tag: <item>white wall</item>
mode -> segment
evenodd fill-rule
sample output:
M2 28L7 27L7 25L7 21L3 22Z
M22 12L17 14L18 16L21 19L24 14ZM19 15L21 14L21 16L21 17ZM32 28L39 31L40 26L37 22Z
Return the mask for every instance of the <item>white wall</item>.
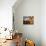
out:
M41 0L41 3L40 0L29 0L27 1L29 2L25 2L28 0L25 1L23 2L22 0L22 3L18 5L18 3L17 3L13 6L13 10L15 17L15 23L14 21L15 25L15 29L19 31L19 32L23 32L24 34L24 38L25 36L29 39L32 39L36 41L37 46L46 46L46 0ZM23 25L23 16L32 16L33 14L35 18L34 21L35 21L34 25ZM38 45L41 44L43 45ZM19 2L19 1L18 0L18 2ZM16 4L17 4L17 5L16 6Z
M41 3L41 34L42 42L42 46L46 46L46 0L42 0Z
M25 38L31 39L35 41L36 45L37 46L41 46L41 20L40 22L41 18L41 0L23 0L22 3L20 3L16 8L16 5L13 6L14 10L13 8L15 23L14 21L15 25L15 29L18 30L18 31L23 33ZM23 16L34 16L34 25L23 25Z
M16 1L17 0L0 0L0 27L6 27L10 29L12 28L12 7Z

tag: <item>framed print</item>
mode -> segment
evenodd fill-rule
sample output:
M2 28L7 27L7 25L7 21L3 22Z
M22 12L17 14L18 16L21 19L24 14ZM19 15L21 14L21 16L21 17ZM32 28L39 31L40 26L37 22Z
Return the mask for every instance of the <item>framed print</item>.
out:
M23 24L32 25L34 24L34 16L23 16Z

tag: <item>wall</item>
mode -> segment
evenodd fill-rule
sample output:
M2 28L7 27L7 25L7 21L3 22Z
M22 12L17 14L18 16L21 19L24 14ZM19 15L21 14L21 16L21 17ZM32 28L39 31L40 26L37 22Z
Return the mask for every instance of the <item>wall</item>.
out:
M10 29L12 29L12 8L13 4L17 1L15 0L0 0L0 27L6 27Z
M46 0L42 0L41 3L41 37L42 39L41 38L42 42L42 46L46 46Z
M25 38L30 39L35 41L36 45L37 46L41 46L41 20L40 22L41 18L41 0L24 0L20 3L14 3L17 4L13 6L14 21L16 22L14 22L15 26L15 30L18 30L18 32L22 32L24 37ZM34 16L34 25L23 25L23 16ZM20 1L21 1L22 0L20 0ZM17 5L17 6L16 7L16 5Z

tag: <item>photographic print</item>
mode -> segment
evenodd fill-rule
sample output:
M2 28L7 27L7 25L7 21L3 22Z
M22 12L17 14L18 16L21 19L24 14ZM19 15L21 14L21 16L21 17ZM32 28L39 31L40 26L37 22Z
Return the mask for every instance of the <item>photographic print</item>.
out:
M23 16L23 24L28 24L33 25L34 23L34 16Z

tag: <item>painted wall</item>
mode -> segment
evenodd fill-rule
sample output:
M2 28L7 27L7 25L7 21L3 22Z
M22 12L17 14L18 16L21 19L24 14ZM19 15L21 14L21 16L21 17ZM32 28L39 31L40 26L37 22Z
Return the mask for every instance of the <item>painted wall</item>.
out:
M41 34L42 42L42 46L46 46L46 0L42 0L41 3Z
M40 20L41 20L41 0L22 0L22 2L21 3L16 3L16 5L13 6L14 21L15 20L14 24L15 24L15 30L18 30L18 32L22 32L25 39L27 38L28 39L34 40L36 44L36 46L41 46L41 21ZM25 25L23 24L23 16L34 16L34 25ZM20 0L21 1L21 0ZM16 6L17 5L17 6Z
M0 27L8 27L6 28L12 29L12 7L16 1L17 0L0 0Z

